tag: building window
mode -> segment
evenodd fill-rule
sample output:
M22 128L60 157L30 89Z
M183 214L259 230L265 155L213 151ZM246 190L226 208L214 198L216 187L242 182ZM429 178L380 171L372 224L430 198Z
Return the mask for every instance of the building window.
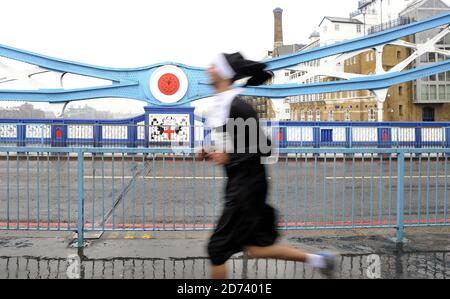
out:
M400 116L404 116L403 107L403 105L399 105L399 114Z
M357 31L357 33L361 33L362 29L362 27L359 23L356 27Z
M340 31L340 24L335 24L335 29L336 31Z
M423 110L423 121L426 122L434 122L435 120L435 109L431 107L424 107Z
M420 58L420 62L423 63L427 63L428 61L428 55L426 54L422 55Z
M306 112L302 111L300 113L300 119L301 121L305 121L305 113Z
M375 111L372 107L370 110L369 108L368 115L368 121L370 122L374 122L375 120Z
M401 51L397 51L397 60L401 60Z
M318 108L316 111L316 121L320 122L321 120L321 112Z
M329 110L331 111L328 111L328 121L334 121L334 115L333 111Z
M398 87L398 92L399 96L402 96L403 94L403 87L401 86Z
M445 89L445 85L439 85L439 99L441 100L445 100L446 98Z
M437 86L435 85L430 85L430 100L436 100L437 98Z
M344 114L344 120L346 121L350 121L351 119L350 115L350 111L349 109L345 109Z
M309 121L313 121L313 114L312 110L308 110L307 113L307 120Z
M429 98L428 92L429 86L425 84L424 83L421 87L421 100L424 101L428 100Z
M434 53L429 53L429 62L436 62L436 54Z

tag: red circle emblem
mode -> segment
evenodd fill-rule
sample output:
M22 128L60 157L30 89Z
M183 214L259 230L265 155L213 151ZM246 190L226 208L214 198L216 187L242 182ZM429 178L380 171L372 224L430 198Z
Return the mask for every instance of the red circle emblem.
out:
M165 95L169 96L173 95L178 92L178 91L180 87L180 82L178 78L178 77L173 74L169 73L166 73L159 78L158 83L158 87L161 92Z
M62 131L60 129L56 129L56 130L55 134L57 139L61 139L62 137Z

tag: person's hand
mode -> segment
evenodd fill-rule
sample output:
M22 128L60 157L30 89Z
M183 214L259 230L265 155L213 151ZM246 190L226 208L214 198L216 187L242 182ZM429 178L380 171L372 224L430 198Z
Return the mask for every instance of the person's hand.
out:
M229 155L227 153L219 152L212 152L207 155L207 159L212 161L218 165L222 165L223 166L227 165L230 161Z

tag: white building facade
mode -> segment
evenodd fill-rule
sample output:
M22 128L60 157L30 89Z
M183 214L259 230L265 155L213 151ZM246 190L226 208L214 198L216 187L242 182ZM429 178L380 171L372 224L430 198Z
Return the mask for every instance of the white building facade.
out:
M399 13L416 0L359 0L358 3L358 9L350 14L350 17L359 20L365 24L366 32L373 26L377 26L385 23L389 23L393 22L399 18Z

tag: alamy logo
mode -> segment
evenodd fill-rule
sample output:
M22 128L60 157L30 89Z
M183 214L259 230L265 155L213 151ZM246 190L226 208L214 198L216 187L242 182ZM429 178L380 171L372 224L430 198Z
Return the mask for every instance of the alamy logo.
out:
M366 272L367 277L370 279L380 279L381 277L381 260L379 255L376 255L375 254L367 256L367 262L368 266Z
M79 256L74 254L75 255L69 255L67 259L68 267L66 271L66 274L69 279L80 279L81 277L81 260Z
M261 124L254 118L245 119L240 118L234 119L227 119L226 126L212 129L210 135L211 145L206 144L207 150L232 154L260 154L265 158L263 162L265 164L276 163L279 151L279 140L276 138L272 138L273 133L278 129L277 123L273 122L269 124Z

